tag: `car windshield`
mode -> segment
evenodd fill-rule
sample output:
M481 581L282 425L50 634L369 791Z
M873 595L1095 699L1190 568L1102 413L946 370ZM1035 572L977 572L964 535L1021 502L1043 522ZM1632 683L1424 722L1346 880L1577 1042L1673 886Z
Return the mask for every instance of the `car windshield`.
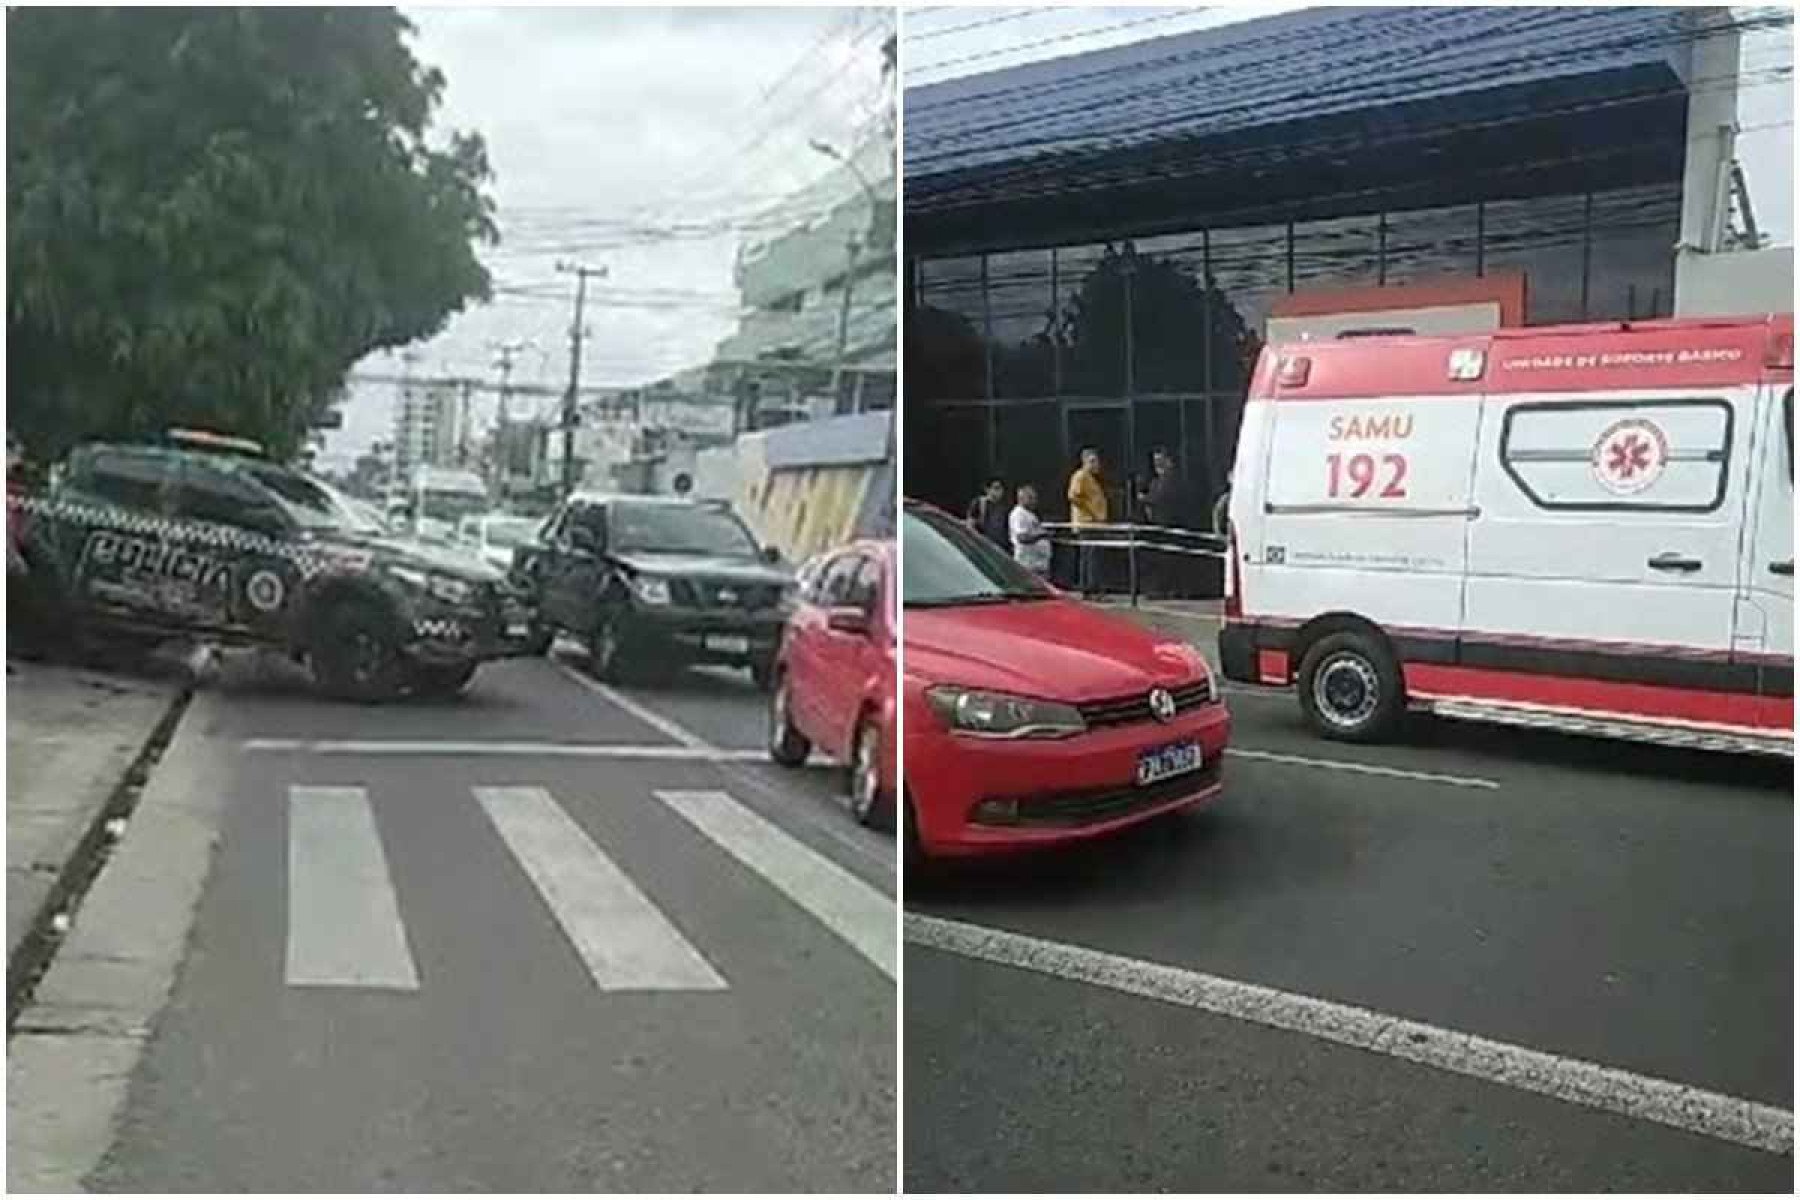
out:
M358 511L356 503L321 481L271 465L255 465L241 468L256 482L273 494L287 512L304 528L336 530L364 534L381 533L380 525Z
M1054 594L1045 584L985 539L951 518L927 510L907 509L903 517L902 602L908 608L941 607L1045 600Z
M533 537L538 524L529 518L506 517L487 520L485 527L485 540L488 545L508 549L528 543Z
M681 504L615 504L611 508L610 532L612 548L618 551L739 557L754 557L758 551L757 544L744 525L731 513L722 509Z
M438 521L453 525L463 517L480 513L490 505L487 496L478 493L460 490L439 490L425 489L422 494L418 516L425 519Z

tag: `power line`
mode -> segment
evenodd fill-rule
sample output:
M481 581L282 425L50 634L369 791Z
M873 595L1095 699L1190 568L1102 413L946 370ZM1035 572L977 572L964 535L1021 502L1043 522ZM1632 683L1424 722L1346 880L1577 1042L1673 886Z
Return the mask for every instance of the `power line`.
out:
M1059 35L1000 49L991 50L940 61L914 68L918 73L933 73L955 66L1054 45L1101 36L1105 34L1194 15L1208 10L1206 6L1183 8L1106 26Z
M907 32L905 36L907 43L912 43L1009 22L1056 10L1052 5L1027 8L1001 16L991 17L956 25L930 29L916 34Z

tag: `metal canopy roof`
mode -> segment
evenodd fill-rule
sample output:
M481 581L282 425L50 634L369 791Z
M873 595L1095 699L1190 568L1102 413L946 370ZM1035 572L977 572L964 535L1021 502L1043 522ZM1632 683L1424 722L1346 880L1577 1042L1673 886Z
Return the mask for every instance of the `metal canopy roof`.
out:
M1693 14L1729 11L1655 8L1434 8L1312 9L909 89L906 94L905 197L909 251L941 253L1167 231L1226 221L1244 224L1680 178L1685 152L1686 75Z

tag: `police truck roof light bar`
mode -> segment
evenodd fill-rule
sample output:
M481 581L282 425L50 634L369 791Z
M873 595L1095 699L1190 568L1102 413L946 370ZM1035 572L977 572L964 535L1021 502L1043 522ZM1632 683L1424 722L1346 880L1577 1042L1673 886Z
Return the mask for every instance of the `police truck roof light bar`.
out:
M179 428L170 428L165 433L166 440L177 445L203 450L228 451L260 457L266 456L266 450L260 443L250 439L203 430Z

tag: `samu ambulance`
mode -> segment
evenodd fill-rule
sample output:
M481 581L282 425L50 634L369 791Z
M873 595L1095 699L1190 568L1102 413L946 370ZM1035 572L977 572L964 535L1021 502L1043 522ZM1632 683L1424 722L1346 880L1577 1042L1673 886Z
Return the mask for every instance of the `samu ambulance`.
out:
M1386 336L1285 344L1262 352L1245 406L1235 465L1221 666L1230 680L1296 687L1307 721L1326 738L1366 742L1390 733L1402 710L1675 744L1793 755L1793 317L1784 316L1507 329L1469 336Z

